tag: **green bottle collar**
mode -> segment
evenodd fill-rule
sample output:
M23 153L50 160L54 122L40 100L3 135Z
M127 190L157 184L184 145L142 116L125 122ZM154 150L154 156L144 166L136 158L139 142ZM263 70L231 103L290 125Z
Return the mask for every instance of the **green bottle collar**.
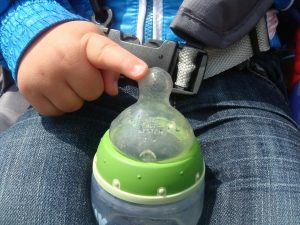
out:
M107 131L101 140L96 154L94 158L93 167L93 173L98 183L108 192L121 199L132 202L146 204L164 204L177 201L182 199L196 191L204 181L205 167L203 157L196 137L192 146L174 158L166 160L154 162L144 162L135 160L126 156L118 149L114 146L109 137L109 131Z

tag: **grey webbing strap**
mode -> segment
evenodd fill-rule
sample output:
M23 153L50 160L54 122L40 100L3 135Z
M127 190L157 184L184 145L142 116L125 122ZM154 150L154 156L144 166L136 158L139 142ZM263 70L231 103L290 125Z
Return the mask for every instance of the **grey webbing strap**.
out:
M190 85L189 84L191 77L192 72L194 71L196 67L195 60L197 56L198 52L198 50L194 48L190 47L183 47L183 49L179 52L178 61L178 67L177 78L175 84L176 85L181 87L186 88Z
M207 67L204 75L204 79L206 79L232 68L249 59L254 55L254 52L251 40L250 35L246 35L241 39L230 46L224 49L208 48L205 49L208 55ZM185 47L180 51L184 52L179 54L179 58L177 78L175 84L182 87L187 87L189 84L190 76L186 71L193 71L195 65L193 64L196 57L190 47ZM270 49L269 43L267 26L265 18L262 18L256 26L256 30L259 50L262 52L266 51Z

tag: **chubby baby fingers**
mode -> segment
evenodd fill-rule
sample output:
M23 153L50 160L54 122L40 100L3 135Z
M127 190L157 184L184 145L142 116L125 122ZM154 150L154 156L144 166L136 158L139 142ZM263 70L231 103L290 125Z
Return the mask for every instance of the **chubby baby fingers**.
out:
M72 112L76 111L82 107L84 103L84 100L80 97L78 95L69 85L67 82L62 82L56 84L55 90L49 91L47 93L47 97L55 107L59 110L63 112Z
M39 82L26 83L25 85L22 81L19 87L20 91L36 110L41 114L45 116L58 116L63 114L67 112L72 112L77 110L81 108L84 103L84 100L78 96L74 90L70 87L66 81L62 80L57 81L52 84L45 82L45 79ZM41 83L38 85L36 84Z
M86 63L82 63L82 66L73 71L72 76L68 76L67 75L66 80L69 86L78 96L84 100L88 101L92 101L95 100L101 96L104 90L104 86L102 76L100 71L93 67L87 62Z
M119 73L112 71L105 70L100 73L102 73L102 77L103 79L105 92L109 95L114 96L118 94L118 82L120 75Z
M41 94L39 95L37 94L36 96L32 97L30 97L26 96L27 99L36 110L36 111L42 115L47 116L59 116L64 114L64 112L59 109L45 96Z
M93 66L101 70L108 70L116 72L124 75L129 78L134 80L138 80L142 78L147 74L148 68L146 63L105 36L93 33L87 33L81 40L81 44L85 51L87 59Z

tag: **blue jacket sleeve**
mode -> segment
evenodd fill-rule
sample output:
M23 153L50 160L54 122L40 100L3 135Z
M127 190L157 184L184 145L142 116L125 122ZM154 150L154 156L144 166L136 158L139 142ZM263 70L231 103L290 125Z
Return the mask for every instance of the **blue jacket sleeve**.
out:
M29 45L44 31L58 23L75 20L87 20L77 15L72 13L65 8L60 4L53 0L17 0L0 16L0 63L5 66L6 65L11 72L15 80L17 74L19 61Z
M276 9L284 11L290 8L295 1L296 0L274 0L274 5Z
M12 0L2 0L2 2L0 4L0 16L7 10L12 2ZM5 68L6 66L6 64L4 59L2 55L0 53L0 65L4 66Z
M4 13L8 8L12 2L12 0L2 0L0 4L0 15Z

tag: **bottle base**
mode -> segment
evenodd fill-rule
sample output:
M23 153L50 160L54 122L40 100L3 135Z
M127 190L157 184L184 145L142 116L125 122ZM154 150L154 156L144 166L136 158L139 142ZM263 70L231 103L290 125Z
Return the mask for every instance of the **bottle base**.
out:
M93 210L99 225L188 225L195 225L197 224L202 212L204 195L204 182L202 183L197 191L186 199L174 203L162 205L143 205L129 202L116 198L102 188L97 182L94 176L92 176L91 189L91 197Z

